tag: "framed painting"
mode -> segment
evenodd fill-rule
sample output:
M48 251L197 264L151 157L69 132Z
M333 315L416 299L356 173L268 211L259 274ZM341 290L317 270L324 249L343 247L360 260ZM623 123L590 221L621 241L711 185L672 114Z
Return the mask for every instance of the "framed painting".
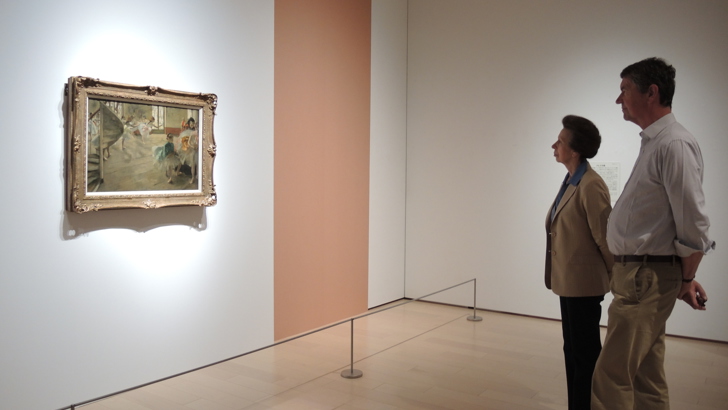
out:
M213 120L217 104L217 95L167 90L152 86L137 86L114 83L86 77L71 77L66 86L66 175L67 209L72 212L81 213L106 209L135 208L158 208L172 206L211 206L216 204L217 198L213 181L213 164L217 152L213 132Z

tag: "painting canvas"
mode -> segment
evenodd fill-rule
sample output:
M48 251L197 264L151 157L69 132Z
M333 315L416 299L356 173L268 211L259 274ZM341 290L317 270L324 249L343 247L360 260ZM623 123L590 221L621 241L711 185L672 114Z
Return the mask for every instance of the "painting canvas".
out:
M68 210L81 213L93 210L120 208L151 208L186 205L209 206L216 204L216 196L212 179L212 166L216 151L212 128L217 99L214 94L191 93L166 90L152 86L140 87L113 83L82 77L71 77L67 86L68 103L67 136L67 172Z

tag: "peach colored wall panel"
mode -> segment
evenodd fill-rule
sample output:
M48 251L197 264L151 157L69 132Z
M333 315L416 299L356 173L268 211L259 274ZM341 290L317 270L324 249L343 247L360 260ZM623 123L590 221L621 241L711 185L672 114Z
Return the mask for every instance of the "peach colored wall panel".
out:
M368 264L370 82L371 50L371 0L275 0L275 56L274 241L274 280L275 336L278 340L364 312L367 308Z

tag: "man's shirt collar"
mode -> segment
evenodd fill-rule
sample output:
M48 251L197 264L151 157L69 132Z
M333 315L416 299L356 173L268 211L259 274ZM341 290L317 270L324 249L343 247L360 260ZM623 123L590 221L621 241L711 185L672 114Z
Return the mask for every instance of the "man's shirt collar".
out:
M677 121L673 113L668 113L662 117L640 132L640 136L645 140L650 140L654 138L664 129L669 125Z

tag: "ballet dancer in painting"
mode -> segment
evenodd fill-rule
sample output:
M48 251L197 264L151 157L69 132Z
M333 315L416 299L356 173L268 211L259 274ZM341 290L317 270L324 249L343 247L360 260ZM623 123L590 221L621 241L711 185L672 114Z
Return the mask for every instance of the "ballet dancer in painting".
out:
M158 165L162 167L165 171L165 175L168 179L167 182L172 185L173 181L173 177L175 176L180 165L180 161L174 143L174 135L170 133L171 134L167 134L167 143L163 146L154 147L154 157Z
M180 169L184 165L190 168L191 179L190 179L189 183L193 183L197 177L198 155L198 133L195 120L193 118L189 118L183 125L183 130L180 134L180 147L179 151L180 163Z

